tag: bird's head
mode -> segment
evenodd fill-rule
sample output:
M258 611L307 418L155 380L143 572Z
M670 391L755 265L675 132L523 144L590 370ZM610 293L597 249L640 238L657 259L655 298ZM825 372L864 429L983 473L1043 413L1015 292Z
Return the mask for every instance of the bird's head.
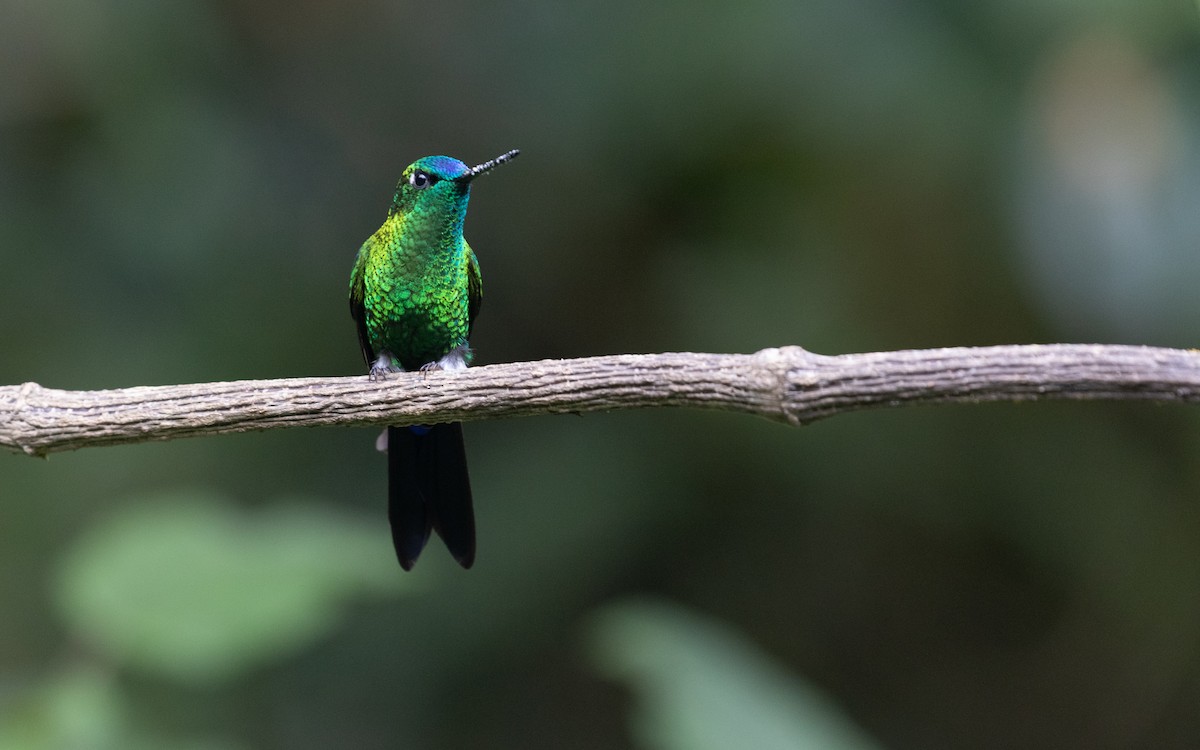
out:
M462 161L446 156L427 156L417 160L406 168L397 184L391 212L407 216L429 212L432 216L457 217L460 221L465 214L469 196L470 183L476 177L517 156L520 152L514 149L496 158L470 168Z

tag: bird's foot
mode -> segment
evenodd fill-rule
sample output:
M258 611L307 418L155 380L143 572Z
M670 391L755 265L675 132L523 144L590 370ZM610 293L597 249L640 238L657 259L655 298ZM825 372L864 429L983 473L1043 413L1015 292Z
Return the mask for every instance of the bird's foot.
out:
M387 352L383 352L371 365L368 375L369 381L379 381L386 380L389 373L398 372L403 371L394 365L391 355Z
M424 380L430 372L440 371L444 369L439 361L433 361L423 365L418 369Z

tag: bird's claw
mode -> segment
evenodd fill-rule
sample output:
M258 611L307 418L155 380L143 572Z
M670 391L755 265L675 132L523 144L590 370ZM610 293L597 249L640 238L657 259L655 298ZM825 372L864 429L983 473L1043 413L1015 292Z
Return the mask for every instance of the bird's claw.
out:
M369 380L373 382L386 380L389 373L403 371L396 367L390 353L383 351L370 366L368 376Z
M386 380L388 370L385 368L379 368L373 367L369 370L368 377L369 381L373 382Z

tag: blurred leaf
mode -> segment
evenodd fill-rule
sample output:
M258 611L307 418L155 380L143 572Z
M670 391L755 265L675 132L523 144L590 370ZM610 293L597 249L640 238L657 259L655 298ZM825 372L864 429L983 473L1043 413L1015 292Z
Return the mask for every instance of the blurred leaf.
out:
M123 747L124 723L124 706L109 677L94 669L79 668L57 676L16 706L6 711L0 721L0 750L39 750L43 748L93 748L97 750Z
M823 750L865 750L881 747L867 736L820 690L788 674L738 634L721 625L662 601L630 601L601 610L592 640L596 663L605 674L630 684L638 700L633 721L634 732L642 746L664 750L695 750L749 747L758 750L816 748Z
M53 677L45 684L29 693L16 707L0 716L0 750L61 750L68 747L95 750L232 750L241 746L223 740L205 739L170 739L149 735L130 723L124 696L110 674L89 666L75 666Z
M359 593L392 594L405 582L394 565L385 530L325 509L289 503L253 515L211 496L197 493L188 495L164 495L122 511L89 532L68 555L59 578L58 599L64 615L81 638L118 660L186 681L224 680L266 661L303 648L338 624L342 602Z

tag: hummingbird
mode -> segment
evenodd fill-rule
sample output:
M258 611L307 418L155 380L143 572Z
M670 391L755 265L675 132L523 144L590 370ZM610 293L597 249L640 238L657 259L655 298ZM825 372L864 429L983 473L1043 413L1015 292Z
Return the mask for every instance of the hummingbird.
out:
M359 248L350 278L349 304L371 381L386 379L388 373L465 369L474 358L468 340L483 297L478 260L462 234L473 179L518 156L516 149L473 167L448 156L425 156L403 170L383 225ZM376 446L388 456L388 511L393 543L401 568L411 570L434 529L459 564L470 569L475 557L475 532L472 499L461 422L423 426L387 427Z

